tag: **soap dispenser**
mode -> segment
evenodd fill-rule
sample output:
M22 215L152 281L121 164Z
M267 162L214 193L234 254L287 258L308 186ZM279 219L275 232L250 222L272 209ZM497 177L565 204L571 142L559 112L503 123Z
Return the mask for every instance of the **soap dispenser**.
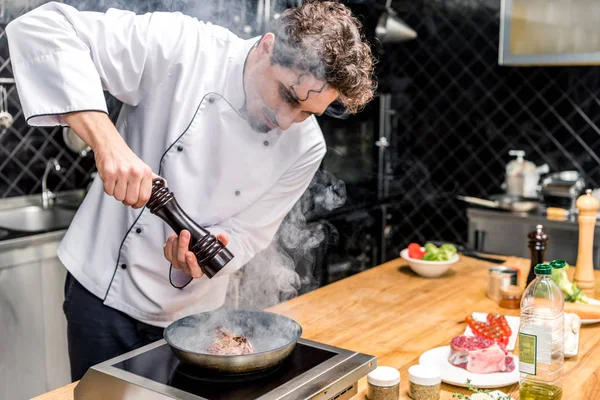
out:
M531 162L524 159L525 155L525 152L521 150L512 150L508 152L510 156L516 157L516 159L510 161L506 167L506 191L508 195L520 196L530 198L537 198L537 189L539 178L539 173L534 163Z

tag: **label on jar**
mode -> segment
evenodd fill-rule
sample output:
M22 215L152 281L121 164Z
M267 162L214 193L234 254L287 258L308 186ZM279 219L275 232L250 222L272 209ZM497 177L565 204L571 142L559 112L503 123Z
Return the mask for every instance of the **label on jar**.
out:
M519 333L519 372L533 375L537 375L537 364L550 364L552 360L552 335L551 328L546 326L531 324L521 329Z

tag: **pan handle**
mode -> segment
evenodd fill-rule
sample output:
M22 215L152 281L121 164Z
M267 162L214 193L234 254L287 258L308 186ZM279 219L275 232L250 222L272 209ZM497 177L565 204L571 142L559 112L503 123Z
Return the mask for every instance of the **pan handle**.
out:
M460 196L460 195L456 198L465 202L469 203L486 207L499 208L500 205L498 201L495 201L487 200L479 198L467 196Z

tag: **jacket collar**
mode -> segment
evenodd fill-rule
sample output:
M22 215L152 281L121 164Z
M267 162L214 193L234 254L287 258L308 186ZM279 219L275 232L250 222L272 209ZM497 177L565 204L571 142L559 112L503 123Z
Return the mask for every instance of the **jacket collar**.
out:
M225 83L224 94L225 99L239 112L243 109L246 99L246 95L244 89L244 71L248 56L251 50L259 41L261 38L260 36L249 39L240 41L234 48L229 59L229 63L230 67L227 76L227 82Z

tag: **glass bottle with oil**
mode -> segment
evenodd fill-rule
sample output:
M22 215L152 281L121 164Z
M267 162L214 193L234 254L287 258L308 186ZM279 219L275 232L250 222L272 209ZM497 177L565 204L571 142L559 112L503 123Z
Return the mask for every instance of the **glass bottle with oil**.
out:
M527 286L521 302L521 321L519 331L519 342L520 400L560 400L562 396L562 371L564 359L564 339L563 335L564 313L564 299L561 290L551 278L552 266L538 263L535 267L536 278Z

